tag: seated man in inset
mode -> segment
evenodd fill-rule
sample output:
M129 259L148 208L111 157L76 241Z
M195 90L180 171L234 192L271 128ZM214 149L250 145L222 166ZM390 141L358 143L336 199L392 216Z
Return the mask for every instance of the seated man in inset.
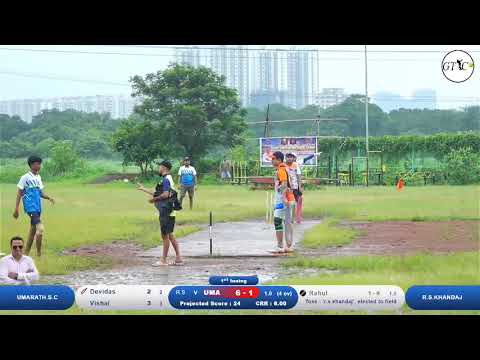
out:
M11 251L11 255L8 255L0 259L0 284L12 284L17 285L28 284L39 279L39 274L32 258L23 254L24 242L22 238L17 235L10 240Z

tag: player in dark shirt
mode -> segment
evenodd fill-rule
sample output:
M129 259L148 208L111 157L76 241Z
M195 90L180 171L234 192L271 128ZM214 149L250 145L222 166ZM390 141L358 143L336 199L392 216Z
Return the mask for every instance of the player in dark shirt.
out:
M180 252L178 243L173 234L174 230L176 213L169 202L170 192L174 187L173 179L170 172L172 166L169 161L164 161L159 164L159 174L163 177L162 182L158 183L154 193L151 192L146 189L140 183L138 189L152 196L149 202L154 204L159 212L159 217L161 232L163 243L163 257L151 266L182 265L184 265ZM176 255L175 262L168 264L167 260L170 243L171 243L175 251Z

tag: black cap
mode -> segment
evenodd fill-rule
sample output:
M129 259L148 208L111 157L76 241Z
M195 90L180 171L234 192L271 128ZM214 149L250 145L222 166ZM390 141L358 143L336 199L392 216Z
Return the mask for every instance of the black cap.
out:
M170 170L171 170L172 166L171 162L167 160L164 160L161 162L157 164L165 167Z
M184 159L185 160L190 160L190 157L189 156L185 156Z

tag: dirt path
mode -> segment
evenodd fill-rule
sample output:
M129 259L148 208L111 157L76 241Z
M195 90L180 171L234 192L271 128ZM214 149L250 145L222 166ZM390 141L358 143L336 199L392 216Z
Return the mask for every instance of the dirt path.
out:
M273 249L276 243L273 225L260 221L244 221L242 222L220 223L214 225L212 239L213 248L212 255L218 257L272 257L269 251ZM209 256L209 232L208 227L204 229L181 238L181 250L184 256L188 258L195 257L204 257ZM301 240L305 231L306 230L321 222L320 220L309 220L295 225L294 238L294 242L297 243ZM143 257L160 257L162 253L162 245L144 252L139 255Z
M276 243L274 236L273 225L258 221L247 221L231 223L216 223L213 230L213 257L209 257L209 231L207 227L197 232L179 239L182 252L186 262L185 266L154 267L150 266L162 253L162 246L143 251L134 244L118 242L113 244L83 247L65 253L87 256L109 256L113 258L114 267L106 271L95 270L78 272L63 276L50 276L42 278L42 282L55 283L61 283L74 286L89 284L207 284L209 276L216 275L258 275L261 282L295 274L298 275L298 270L283 268L280 264L281 258L273 256L269 253ZM305 231L320 223L322 220L309 220L295 226L294 242L298 243L302 238ZM305 275L309 274L309 270L305 270Z
M66 284L74 286L90 284L207 284L210 275L258 275L261 282L292 276L300 277L318 274L328 270L285 268L279 264L284 257L272 257L268 252L275 244L272 225L263 222L247 221L248 222L220 223L215 225L213 235L213 257L209 257L209 235L208 227L180 239L181 248L187 264L182 267L171 266L163 268L157 268L150 266L161 254L161 246L144 251L137 244L120 242L104 245L82 247L65 253L89 256L108 256L113 259L113 268L106 271L95 270L78 272L64 276L44 276L40 282ZM437 254L464 251L479 251L479 237L480 221L418 222L344 222L339 225L356 229L360 234L350 245L317 249L303 249L299 243L305 231L320 223L320 220L311 220L295 227L295 241L297 245L297 255L309 257L328 256L383 255L406 255L421 252L427 252Z
M480 251L480 221L452 221L424 222L402 221L389 221L387 222L343 222L340 226L350 227L358 231L359 235L352 243L344 246L310 250L304 250L304 256L345 256L368 255L410 255L423 252L434 254L445 254L457 252Z

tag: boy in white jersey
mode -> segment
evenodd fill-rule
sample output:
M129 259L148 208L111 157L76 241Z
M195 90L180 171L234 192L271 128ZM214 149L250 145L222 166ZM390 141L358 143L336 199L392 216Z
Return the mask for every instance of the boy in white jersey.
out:
M44 187L39 172L41 168L42 159L37 156L30 156L27 161L30 168L30 171L21 177L17 185L17 189L18 187L15 209L13 215L14 219L18 219L19 213L20 200L22 199L25 213L30 217L30 223L31 225L26 247L25 254L28 255L35 239L37 256L41 257L41 250L44 231L44 227L40 220L42 209L41 202L41 198L49 200L53 204L55 203L54 199L48 196L44 191Z

